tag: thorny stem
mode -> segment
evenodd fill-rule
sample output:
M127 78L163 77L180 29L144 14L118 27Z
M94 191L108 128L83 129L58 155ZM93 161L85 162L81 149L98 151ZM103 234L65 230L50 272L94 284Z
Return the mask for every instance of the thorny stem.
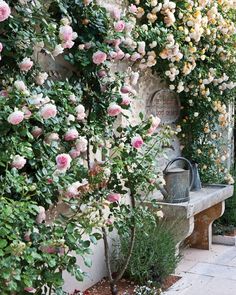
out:
M90 166L91 162L90 164L90 138L88 134L86 137L87 139L87 143L88 141L87 146L87 161L88 169L90 170L91 167ZM91 110L91 106L88 111L88 115L87 120L89 126L90 124L90 120Z
M106 264L108 272L108 278L109 278L111 294L113 295L117 295L118 294L118 290L116 286L117 282L121 279L125 272L129 263L133 250L134 246L136 230L135 226L135 222L131 228L131 236L128 254L125 261L123 266L118 273L115 278L113 278L111 268L111 262L109 256L109 247L106 229L104 227L102 228L104 245L105 259ZM130 193L131 203L132 209L135 209L135 200L134 193L132 192ZM102 214L101 212L100 210L100 214Z

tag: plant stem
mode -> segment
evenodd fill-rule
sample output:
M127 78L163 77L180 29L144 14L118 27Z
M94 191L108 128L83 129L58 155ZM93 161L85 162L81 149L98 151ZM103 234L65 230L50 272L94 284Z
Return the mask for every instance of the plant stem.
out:
M129 249L128 254L125 261L123 266L118 273L115 278L113 278L111 268L111 262L109 256L109 246L108 242L107 233L105 227L102 227L104 245L105 259L106 265L108 272L108 277L110 284L111 295L116 295L118 294L118 290L116 285L119 280L121 279L125 272L128 266L133 251L135 239L136 230L135 223L134 223L131 228L131 236ZM135 209L135 200L134 193L130 192L131 203L132 209ZM101 210L100 212L100 216L102 214Z
M107 233L105 227L102 227L103 238L104 244L105 260L107 269L108 271L108 277L110 282L113 281L112 273L111 268L109 256L109 247Z
M123 266L119 272L114 280L115 285L120 279L121 279L125 272L127 268L132 255L133 250L135 241L136 232L135 221L131 228L131 236L129 249L128 254ZM133 193L131 192L130 196L131 200L131 203L132 209L135 209L135 198Z

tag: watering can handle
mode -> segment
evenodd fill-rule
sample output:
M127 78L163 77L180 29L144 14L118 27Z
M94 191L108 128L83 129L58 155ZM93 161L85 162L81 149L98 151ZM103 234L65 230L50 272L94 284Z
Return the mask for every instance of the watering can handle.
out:
M174 159L169 162L163 172L165 174L168 172L168 168L176 161L177 161L181 160L186 162L188 165L190 169L191 175L190 190L192 189L194 181L194 173L192 165L190 161L183 157L178 157Z

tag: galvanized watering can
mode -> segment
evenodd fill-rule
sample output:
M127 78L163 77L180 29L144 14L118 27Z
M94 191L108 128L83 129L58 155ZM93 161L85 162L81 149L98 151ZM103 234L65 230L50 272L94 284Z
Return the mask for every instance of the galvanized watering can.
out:
M163 172L166 185L162 187L161 186L160 190L163 195L165 199L165 201L172 203L177 203L189 201L189 197L190 191L191 190L194 183L194 173L192 165L189 160L183 157L178 157L170 161L166 167ZM175 162L180 160L185 162L189 165L189 170L187 170L180 168L174 168L170 169L170 166Z

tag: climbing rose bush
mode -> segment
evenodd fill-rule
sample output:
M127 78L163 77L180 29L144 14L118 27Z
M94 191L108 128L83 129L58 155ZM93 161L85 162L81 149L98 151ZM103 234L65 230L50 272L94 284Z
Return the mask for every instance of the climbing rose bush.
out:
M235 50L236 31L235 24L235 2L230 0L216 1L218 0L202 1L189 0L185 1L172 1L166 0L162 1L130 0L129 13L136 18L137 24L136 28L138 39L135 55L140 54L139 69L151 68L168 82L170 90L175 91L180 97L182 108L180 122L176 129L182 142L183 152L185 156L199 163L202 178L206 182L225 182L232 183L233 179L227 168L227 159L231 156L223 135L232 122L229 111L229 106L234 100L236 83L235 68L236 59Z
M75 254L80 255L86 266L91 266L92 260L86 255L91 254L90 245L103 237L106 241L107 233L115 228L120 233L134 228L142 219L145 210L140 206L134 206L163 182L156 159L162 154L163 146L167 146L173 133L169 128L157 129L161 121L155 117L145 118L140 113L138 125L132 124L133 113L132 105L136 97L135 89L140 74L130 68L126 71L113 71L114 66L121 60L130 65L141 58L141 54L135 52L136 44L133 33L135 20L117 9L108 11L93 1L17 1L0 1L1 50L0 135L0 187L2 208L0 217L1 231L0 249L1 263L0 286L1 294L51 293L64 294L62 290L63 283L62 272L67 271L78 280L83 280L84 276L83 265L77 265ZM66 75L49 70L41 59L51 62L65 60ZM131 205L126 201L132 195Z

